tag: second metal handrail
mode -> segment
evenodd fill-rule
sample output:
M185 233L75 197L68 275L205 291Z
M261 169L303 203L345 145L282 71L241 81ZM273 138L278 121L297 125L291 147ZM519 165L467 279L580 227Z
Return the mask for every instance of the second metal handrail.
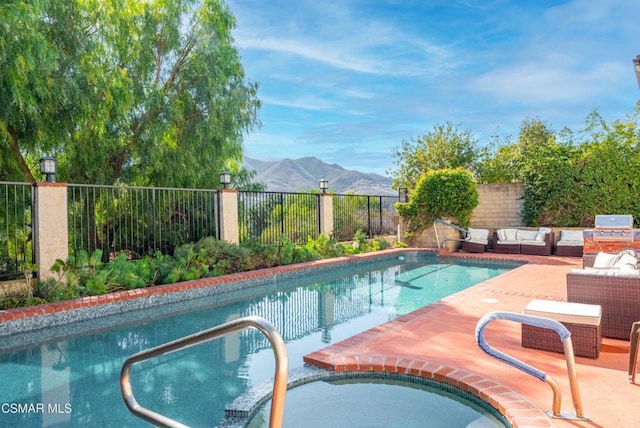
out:
M250 316L231 321L222 325L211 328L138 353L125 360L121 372L120 382L122 395L127 406L133 414L155 425L165 427L187 427L176 421L142 406L136 400L131 387L130 376L131 367L135 364L224 336L249 328L255 328L264 334L270 342L274 352L276 362L270 419L270 428L282 427L285 397L287 388L288 358L286 349L283 339L276 329L268 321L256 316Z
M471 238L470 234L468 230L450 223L444 220L440 219L436 219L433 223L436 240L439 249L441 248L438 234L437 230L436 223L440 223L446 226L453 228L458 231L465 234L465 239L455 238L445 238L443 241L443 245L447 241L467 241Z
M577 380L574 352L570 333L566 327L558 321L548 318L516 313L496 311L487 314L478 321L475 334L478 346L486 353L501 361L535 377L549 385L553 392L553 398L552 415L558 418L587 420L583 413ZM561 392L557 383L544 372L532 366L489 346L484 337L484 331L487 325L493 320L507 320L542 328L554 330L558 333L563 343L572 398L575 410L575 417L570 414L561 412Z

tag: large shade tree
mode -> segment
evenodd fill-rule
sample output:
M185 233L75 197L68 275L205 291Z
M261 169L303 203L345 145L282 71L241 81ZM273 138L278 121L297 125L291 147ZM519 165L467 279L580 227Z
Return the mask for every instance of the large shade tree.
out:
M78 183L155 185L197 187L214 187L218 185L218 171L228 168L240 171L243 136L258 124L257 84L247 81L231 35L236 20L222 0L165 0L151 1L129 0L6 0L0 6L0 116L0 179L34 181L37 160L43 155L54 155L59 161L58 179Z
M461 129L461 124L448 123L435 125L432 130L417 139L405 140L392 154L397 169L389 171L393 179L393 187L414 189L421 176L430 170L464 168L472 171L476 171L476 164L479 154L477 147L477 141L470 131Z

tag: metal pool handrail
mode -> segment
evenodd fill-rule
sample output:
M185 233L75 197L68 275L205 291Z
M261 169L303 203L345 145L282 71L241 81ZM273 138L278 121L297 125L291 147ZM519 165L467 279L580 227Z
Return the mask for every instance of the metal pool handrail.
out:
M133 365L159 356L167 354L237 332L249 328L255 328L265 335L273 348L275 359L275 374L269 427L273 428L282 426L285 398L287 386L288 360L287 352L283 339L276 329L265 319L255 316L251 316L238 319L176 340L135 354L125 360L121 372L120 382L122 394L125 402L130 411L137 416L155 425L165 427L187 427L174 420L155 412L140 405L135 398L132 389L130 379L130 370Z
M445 238L443 241L443 245L447 241L451 240L454 241L467 241L471 238L468 230L452 224L444 220L440 219L436 219L433 223L435 236L437 242L438 248L441 248L437 230L436 223L440 223L453 228L458 231L465 234L465 239L455 238Z
M489 355L530 375L548 384L553 392L553 403L551 415L558 418L587 420L583 413L577 380L574 352L570 333L564 325L553 319L523 314L497 311L486 314L478 321L475 332L476 342L481 349ZM484 335L485 327L493 320L507 320L542 328L553 330L559 334L563 344L572 398L575 410L575 415L561 411L561 392L557 383L544 372L532 366L489 346L486 341Z

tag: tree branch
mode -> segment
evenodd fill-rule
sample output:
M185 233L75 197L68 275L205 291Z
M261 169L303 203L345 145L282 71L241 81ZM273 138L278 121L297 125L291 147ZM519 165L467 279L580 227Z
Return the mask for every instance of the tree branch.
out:
M15 131L11 125L6 127L5 134L9 143L9 149L14 155L20 170L24 175L29 182L34 182L36 181L23 156L20 150L20 148L15 137Z

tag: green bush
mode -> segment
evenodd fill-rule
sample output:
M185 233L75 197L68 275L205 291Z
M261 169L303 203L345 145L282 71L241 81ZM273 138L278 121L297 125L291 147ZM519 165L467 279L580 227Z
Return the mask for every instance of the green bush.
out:
M462 169L443 169L427 171L418 181L411 194L410 202L396 204L399 213L407 223L407 232L412 233L419 233L431 225L433 221L439 218L447 219L464 227L468 227L473 212L479 202L476 185L469 171Z
M340 256L347 253L345 246L334 239L321 235L316 239L309 237L306 244L302 246L293 244L285 235L280 237L278 245L263 245L254 240L247 241L240 245L233 244L210 237L204 238L194 244L181 245L174 250L173 257L160 252L136 261L129 260L124 252L108 262L102 262L102 251L97 250L90 255L83 251L71 256L66 261L58 260L51 269L58 277L36 282L33 297L19 298L7 298L0 300L0 308L4 309L54 301L68 300L79 297L99 295L118 290L141 288L154 285L172 283L257 269ZM385 248L389 245L382 239L367 240L363 232L359 231L354 239L359 242L358 252L373 251Z

